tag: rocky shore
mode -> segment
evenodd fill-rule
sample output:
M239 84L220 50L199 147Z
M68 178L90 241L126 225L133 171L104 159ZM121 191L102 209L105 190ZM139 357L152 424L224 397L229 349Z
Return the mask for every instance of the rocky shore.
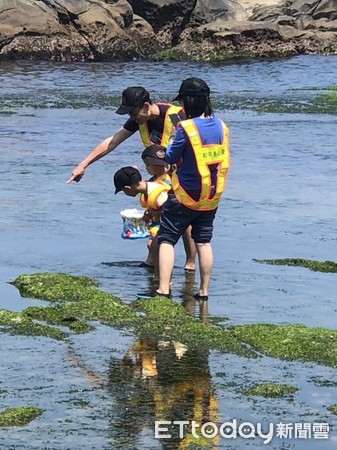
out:
M301 54L337 54L337 0L288 0L279 2L272 0L99 0L2 0L0 7L0 61L20 59L29 60L78 61L122 61L139 59L156 60L190 60L215 61L238 57L277 57Z

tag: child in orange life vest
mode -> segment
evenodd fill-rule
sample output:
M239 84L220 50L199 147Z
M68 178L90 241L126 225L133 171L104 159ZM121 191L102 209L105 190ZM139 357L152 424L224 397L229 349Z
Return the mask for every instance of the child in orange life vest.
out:
M152 215L154 213L159 215L163 204L164 204L168 197L168 192L171 188L171 186L162 181L153 182L149 181L144 181L138 169L132 166L128 166L120 169L114 174L115 194L122 191L128 196L135 197L140 194L140 204L147 207ZM155 278L159 280L159 247L156 241L154 245L152 240L151 249L154 268ZM157 237L153 240L157 241Z
M169 172L170 167L164 159L166 150L162 145L154 144L145 148L142 154L142 158L148 173L153 176L147 181L171 186L171 178L168 172ZM148 256L146 260L143 264L147 266L154 266L154 261L159 250L157 238L157 234L159 230L161 210L153 209L151 204L152 202L151 194L146 198L144 196L141 200L141 205L146 208L147 208L144 215L144 219L148 222L151 236L148 241Z

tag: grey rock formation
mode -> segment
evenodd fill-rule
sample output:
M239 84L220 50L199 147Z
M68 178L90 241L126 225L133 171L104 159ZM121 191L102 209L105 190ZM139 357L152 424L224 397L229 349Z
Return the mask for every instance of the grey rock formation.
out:
M152 51L151 40L155 38L153 30L146 21L138 17L135 24L132 6L125 0L118 0L113 3L109 2L90 0L3 0L0 4L0 56L10 58L50 59L59 60L88 60L125 59L147 55L148 49Z
M45 59L67 61L110 60L122 60L150 58L161 50L165 50L156 58L174 57L206 60L223 59L234 56L271 56L304 53L337 53L337 0L288 0L268 6L258 6L253 9L245 7L245 0L0 0L0 59Z

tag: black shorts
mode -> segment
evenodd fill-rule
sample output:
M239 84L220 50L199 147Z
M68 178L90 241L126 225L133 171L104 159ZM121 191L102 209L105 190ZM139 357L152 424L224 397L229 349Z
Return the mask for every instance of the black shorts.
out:
M210 211L199 211L191 209L183 205L176 197L172 190L171 192L170 190L168 198L163 207L160 223L160 228L158 234L159 245L164 242L175 245L190 224L192 227L192 237L195 243L208 243L211 241L213 232L213 222L218 208Z

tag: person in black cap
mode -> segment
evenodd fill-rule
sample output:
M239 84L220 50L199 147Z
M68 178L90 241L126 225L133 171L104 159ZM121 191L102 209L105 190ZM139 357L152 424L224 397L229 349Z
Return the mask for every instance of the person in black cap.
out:
M155 103L151 100L149 92L143 87L139 86L132 86L125 89L122 94L122 102L116 111L117 114L130 116L123 126L113 135L107 138L103 141L82 161L78 165L73 171L71 176L67 181L68 184L74 181L79 182L84 175L87 168L89 166L115 149L123 142L138 131L145 147L155 144L160 144L166 148L174 132L176 126L180 120L185 119L185 114L181 106L176 106L165 102ZM190 232L186 232L183 237L186 256L185 270L195 270L196 249L190 235Z
M159 244L159 261L160 283L156 295L168 295L174 262L174 246L188 227L192 225L192 237L196 245L199 259L200 279L200 285L195 297L198 300L208 301L208 292L213 262L211 243L213 228L213 223L221 196L225 188L226 178L230 163L229 146L229 130L223 121L214 117L210 97L210 89L204 80L193 77L183 81L180 87L178 96L174 99L182 101L187 118L178 125L176 135L172 144L168 146L165 158L169 164L176 164L179 160L179 167L177 171L172 173L172 191L164 205L161 220L161 224L158 236Z
M147 147L153 144L157 144L167 147L172 136L175 128L179 121L185 119L185 114L181 106L175 106L169 103L153 103L147 90L140 86L132 86L124 90L122 94L122 102L116 111L117 114L130 116L121 129L118 130L114 135L109 137L102 142L73 170L72 175L67 182L78 181L84 176L86 168L112 151L128 138L138 131L145 147Z

